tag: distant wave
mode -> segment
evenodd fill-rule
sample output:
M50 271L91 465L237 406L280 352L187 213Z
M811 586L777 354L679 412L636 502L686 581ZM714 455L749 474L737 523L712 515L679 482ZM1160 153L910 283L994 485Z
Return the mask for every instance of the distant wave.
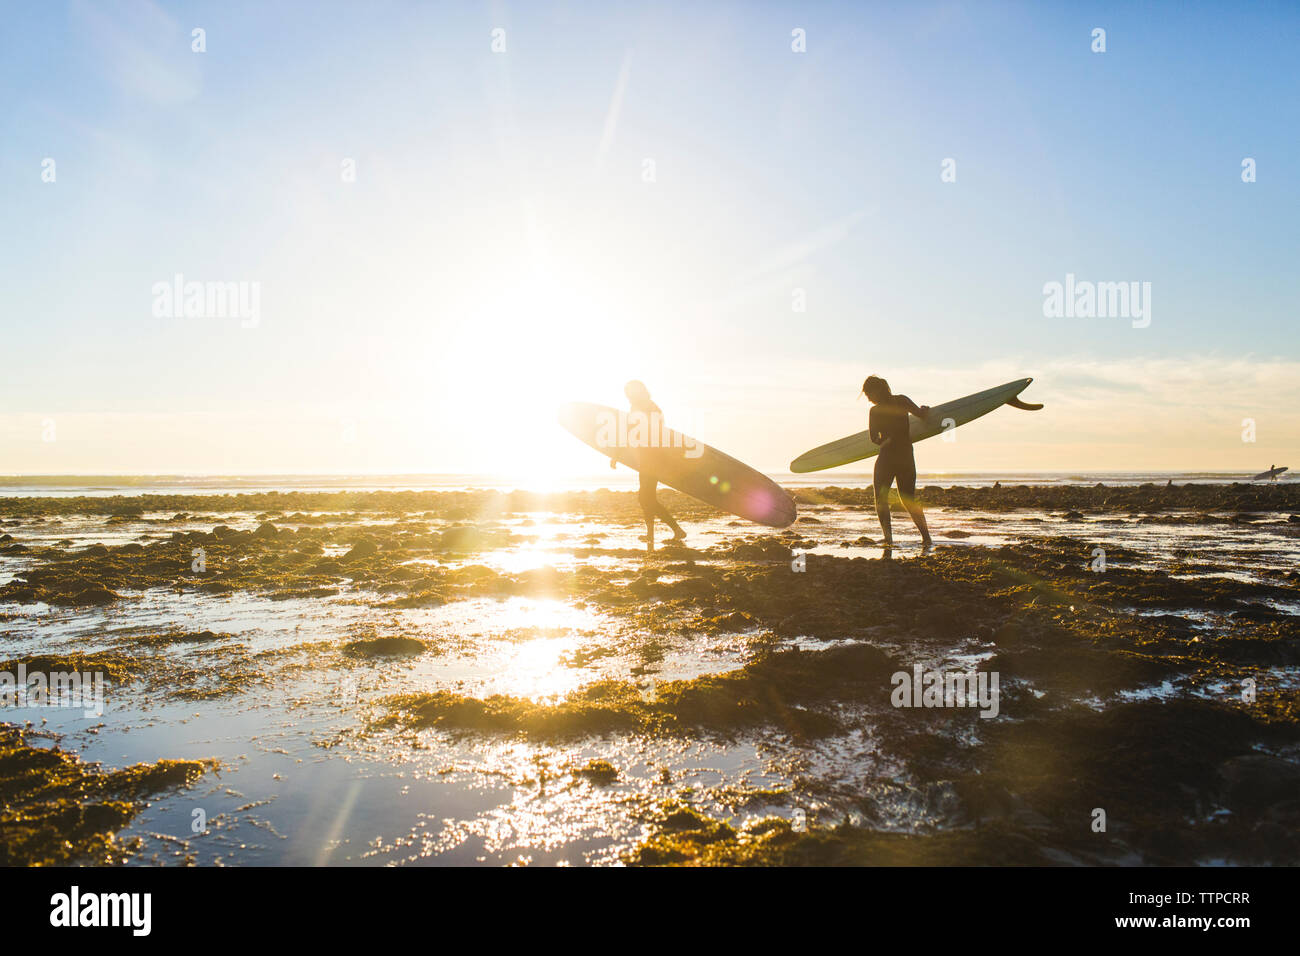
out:
M634 488L636 478L629 470L617 473L599 473L533 482L519 475L441 474L345 475L64 475L0 476L0 496L91 496L177 492L222 494L238 492L368 490L579 490ZM1182 472L1036 472L968 473L952 472L920 473L917 484L985 486L999 482L1005 485L1127 485L1180 483L1224 483L1250 480L1250 474L1186 470ZM827 487L868 487L871 483L871 472L831 472L800 474L770 472L775 481L792 488Z

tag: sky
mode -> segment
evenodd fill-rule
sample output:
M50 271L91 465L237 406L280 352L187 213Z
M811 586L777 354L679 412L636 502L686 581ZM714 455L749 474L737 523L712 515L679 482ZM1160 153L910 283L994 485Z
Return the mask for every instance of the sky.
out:
M1295 455L1300 438L1300 337L1296 330L1300 249L1300 7L1294 4L792 3L94 3L81 1L0 7L0 474L511 473L535 481L602 468L603 460L556 425L556 405L573 399L621 406L624 381L644 380L674 426L772 473L809 448L865 427L862 378L874 372L923 405L1028 376L1040 413L1004 409L916 450L920 471L1260 470ZM1132 281L1149 290L1149 318L1044 314L1046 284ZM243 283L249 308L188 315L162 297L180 275L186 283Z

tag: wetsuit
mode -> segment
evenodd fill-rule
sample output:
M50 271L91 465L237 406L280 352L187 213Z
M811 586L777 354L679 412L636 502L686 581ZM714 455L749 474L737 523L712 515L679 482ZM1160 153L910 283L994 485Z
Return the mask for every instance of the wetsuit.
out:
M650 514L662 512L666 515L666 510L662 509L657 500L657 491L658 479L643 466L639 473L639 487L638 498L643 510ZM647 422L656 423L662 421L662 411L653 401L634 402L631 407L634 413L641 413L646 416ZM644 452L641 457L643 462L645 457Z
M876 460L873 477L876 488L888 488L896 480L900 496L910 498L915 497L916 469L910 433L909 412L919 415L920 409L905 395L892 395L883 402L873 405L869 414L869 433L872 441L879 445L889 438L889 444L881 449Z

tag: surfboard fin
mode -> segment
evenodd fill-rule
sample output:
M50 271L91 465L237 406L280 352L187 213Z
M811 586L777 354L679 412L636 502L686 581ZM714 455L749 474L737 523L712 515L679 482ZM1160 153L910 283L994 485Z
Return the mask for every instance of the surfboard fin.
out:
M1006 403L1007 405L1024 410L1040 410L1045 406L1041 403L1027 403L1022 401L1017 398L1011 398Z

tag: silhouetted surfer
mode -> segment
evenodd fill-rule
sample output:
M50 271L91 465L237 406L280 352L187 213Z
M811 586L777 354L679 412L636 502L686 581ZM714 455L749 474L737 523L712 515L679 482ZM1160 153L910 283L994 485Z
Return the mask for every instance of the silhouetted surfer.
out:
M669 512L657 499L658 478L644 467L639 471L639 502L646 521L647 533L645 538L648 551L654 551L654 522L657 517L669 526L674 532L671 542L682 542L685 538L684 532ZM649 432L654 442L662 432L662 412L651 399L647 387L640 381L634 380L627 383L624 390L632 412L644 414L650 423ZM618 463L611 458L610 467L614 468Z
M923 545L927 550L933 545L923 511L915 496L916 469L910 432L909 412L923 419L929 414L929 407L918 407L908 396L892 394L886 380L871 375L864 382L862 391L873 404L868 418L870 439L880 447L873 473L875 505L884 536L885 548L893 548L892 527L888 501L890 488L896 480L900 499L922 536Z

